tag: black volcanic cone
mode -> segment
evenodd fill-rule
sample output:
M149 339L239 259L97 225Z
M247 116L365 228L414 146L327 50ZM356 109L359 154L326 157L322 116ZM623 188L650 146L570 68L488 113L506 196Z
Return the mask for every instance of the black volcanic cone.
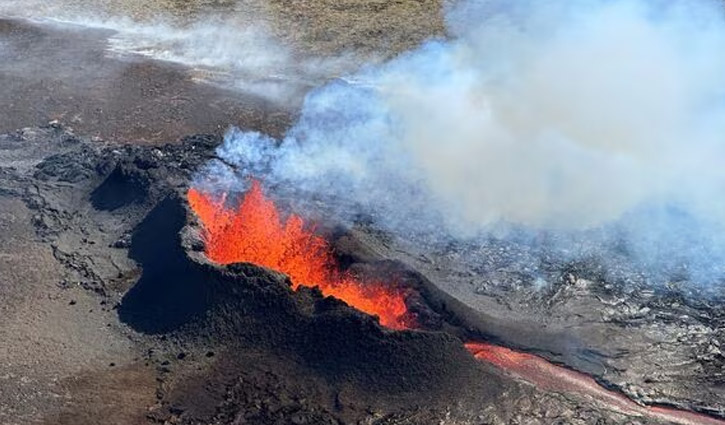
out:
M212 387L238 388L239 383L232 377L243 374L250 364L237 361L250 350L266 353L264 363L275 358L337 388L341 386L361 400L372 394L376 400L381 400L380 394L388 394L396 400L437 403L443 393L447 399L485 381L486 393L493 394L499 392L498 378L490 375L463 348L462 341L448 333L419 331L392 331L382 328L375 318L362 313L331 297L325 297L316 289L302 288L293 292L287 276L250 264L234 264L222 267L210 263L203 256L196 226L191 217L181 196L172 196L161 201L135 230L130 255L143 266L143 275L124 298L119 311L122 320L138 331L164 336L200 359L212 352L215 365L224 365L225 372L214 378L206 376ZM216 391L210 392L209 385L180 384L186 391L167 394L168 405L183 405L182 410L193 410L196 415L206 415L209 403L223 403ZM206 400L204 409L194 400Z

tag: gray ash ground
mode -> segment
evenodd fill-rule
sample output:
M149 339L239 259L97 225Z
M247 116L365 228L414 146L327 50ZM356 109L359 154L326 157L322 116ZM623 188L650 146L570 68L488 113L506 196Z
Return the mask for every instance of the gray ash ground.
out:
M426 275L440 288L478 312L472 321L494 338L592 375L607 387L616 388L641 403L672 405L725 416L725 356L721 349L725 336L725 297L720 288L704 287L695 282L682 281L669 285L654 285L624 259L603 264L595 258L569 262L554 260L546 252L532 251L515 244L492 241L489 246L457 247L440 252L416 252L412 245L393 247L382 254L397 258ZM511 323L526 331L522 333L511 329Z
M136 143L162 143L195 133L223 133L228 125L247 125L275 134L289 119L290 110L254 95L207 84L198 84L187 68L170 62L152 61L137 55L110 55L108 38L113 32L108 30L90 29L75 25L47 24L0 16L0 87L0 132L4 133L29 125L40 125L56 119L69 123L78 131L89 136Z
M250 265L215 266L204 259L196 221L183 196L195 171L215 155L216 136L192 136L177 144L154 147L90 141L56 124L0 135L0 315L0 423L5 424L445 424L572 423L623 424L650 423L648 419L623 415L582 396L544 392L474 359L462 347L463 338L487 337L501 344L536 353L589 374L641 402L683 406L723 417L723 307L717 299L686 292L685 287L656 290L604 280L594 264L546 264L547 286L539 289L533 276L540 276L541 258L519 246L493 241L482 247L455 246L431 253L366 226L337 232L332 242L347 265L358 273L394 275L418 291L417 308L433 331L387 331L376 320L312 289L291 291L286 276Z

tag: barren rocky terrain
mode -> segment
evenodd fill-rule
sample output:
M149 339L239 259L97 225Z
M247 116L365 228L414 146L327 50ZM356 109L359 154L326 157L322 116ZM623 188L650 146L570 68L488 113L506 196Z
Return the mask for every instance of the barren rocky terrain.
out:
M405 51L432 37L443 35L443 21L438 1L401 3L379 2L265 2L257 1L199 2L73 1L22 3L10 1L0 7L0 50L4 59L0 65L1 131L11 131L30 125L41 125L52 120L60 120L82 134L120 141L162 144L195 133L221 134L231 125L262 130L270 134L279 134L299 107L306 90L370 61L377 61ZM169 58L164 49L186 41L173 31L183 32L195 26L223 27L220 31L239 31L237 38L244 38L246 30L259 31L274 44L249 51L231 51L228 55L271 55L276 50L289 49L290 58L285 56L258 70L255 58L238 74L225 75L229 69L210 67L197 68L175 61L154 61L136 53L152 48L151 57ZM263 86L257 91L240 90L234 85L244 77L259 80L280 78L281 88ZM130 54L119 54L111 41L115 37L130 37ZM283 69L305 59L313 75L297 76L294 70ZM211 38L203 49L217 48L228 40ZM286 93L282 99L268 97L267 92L280 89ZM218 84L197 84L210 79ZM317 63L331 60L322 67ZM231 49L235 36L230 35ZM282 78L269 73L282 73ZM202 36L210 34L202 29Z
M475 361L463 348L464 339L485 338L537 353L603 379L640 401L685 407L722 415L721 356L717 350L719 307L691 301L685 305L653 294L647 304L679 318L660 325L630 316L631 306L643 302L639 295L620 295L622 302L598 306L614 295L592 277L573 277L587 272L564 267L558 289L543 294L553 323L566 302L569 333L545 322L535 325L513 315L503 300L488 306L488 310L471 309L459 300L477 301L471 295L452 298L439 290L451 291L429 266L391 253L389 240L362 228L340 235L335 246L357 272L396 275L421 294L419 312L432 330L391 331L381 328L372 318L313 290L291 291L284 275L249 265L215 266L204 258L195 219L183 197L193 171L211 157L219 138L196 135L177 144L157 148L90 141L54 125L2 135L3 260L3 340L2 423L336 423L657 423L652 418L628 416L586 397L537 389L491 365ZM542 305L526 301L527 289L512 288L505 300L522 300L522 309ZM586 311L612 314L619 320L588 319ZM652 330L659 326L668 342L652 344ZM620 338L628 341L627 349L611 354ZM697 318L708 324L697 327L687 323ZM651 371L649 360L660 362L657 371Z
M186 135L198 132L222 133L231 124L244 125L273 132L288 120L289 111L257 97L241 95L237 92L195 83L186 69L169 63L152 62L139 58L111 58L107 51L107 31L33 24L26 21L0 19L3 61L0 65L0 94L2 98L0 128L4 131L12 131L32 124L37 125L58 119L87 136L138 143L162 143L176 140Z
M665 406L703 414L684 423L720 423L725 420L725 314L723 293L680 282L652 288L624 258L615 259L618 269L604 274L598 261L563 262L547 251L493 238L484 245L429 246L389 235L364 220L347 229L332 221L320 227L341 263L359 276L392 276L416 294L409 302L422 322L418 329L394 331L381 327L377 320L311 288L291 289L288 277L251 264L215 265L205 257L199 222L185 198L196 172L211 158L230 124L278 136L288 129L307 90L365 62L391 57L433 37L445 36L441 1L139 1L93 1L0 4L0 231L0 424L518 424L628 424L667 423L657 417L625 411L583 392L563 391L474 358L463 342L484 341L536 355L562 367L593 377L599 384L644 406ZM334 56L346 57L326 72L311 72L297 81L284 74L254 78L285 88L285 101L227 83L241 75L222 68L223 79L200 78L216 69L112 49L115 29L46 21L54 16L68 20L91 10L94 16L129 18L135 25L162 22L183 30L224 15L236 25L261 25L307 69ZM272 188L271 196L286 206L284 188ZM318 205L322 216L330 206Z

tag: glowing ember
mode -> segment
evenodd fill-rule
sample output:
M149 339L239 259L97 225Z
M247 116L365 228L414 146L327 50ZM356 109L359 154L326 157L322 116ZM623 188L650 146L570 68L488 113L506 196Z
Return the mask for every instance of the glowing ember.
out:
M279 271L289 276L295 289L301 285L310 287L317 286L325 295L333 296L366 313L378 316L382 325L395 329L409 328L412 324L407 313L404 294L379 283L362 283L346 273L341 273L327 241L306 228L303 220L298 215L291 215L283 221L275 204L266 198L258 181L254 181L251 188L237 208L227 206L226 196L216 198L192 188L188 193L189 204L203 223L206 254L209 259L220 264L248 262Z

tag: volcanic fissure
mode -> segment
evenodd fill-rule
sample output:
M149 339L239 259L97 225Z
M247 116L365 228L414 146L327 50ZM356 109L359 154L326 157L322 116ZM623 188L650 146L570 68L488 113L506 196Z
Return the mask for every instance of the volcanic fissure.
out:
M333 296L366 313L378 316L382 325L392 329L407 329L415 326L414 320L406 308L404 292L381 282L362 282L348 273L340 271L327 241L306 227L301 217L293 214L284 220L274 203L264 195L260 182L254 181L251 188L237 208L231 208L226 205L226 195L216 198L192 188L188 194L189 203L203 223L207 257L216 263L223 264L246 262L269 268L286 274L290 277L294 290L300 286L317 287L327 296Z
M300 287L316 287L326 296L332 296L365 313L379 317L380 325L395 330L419 328L412 313L407 308L406 299L411 290L380 281L366 282L341 269L328 242L316 233L314 228L307 225L301 216L291 213L285 218L273 201L265 195L260 181L252 180L251 186L237 206L230 203L228 193L214 194L192 187L187 194L189 205L201 222L206 257L217 264L250 263L284 273L289 276L294 290ZM492 365L518 378L550 391L593 398L608 408L630 415L644 416L686 425L690 424L721 425L725 422L705 415L672 408L639 405L620 393L606 389L589 376L551 363L541 357L488 343L466 342L464 347L478 360Z

